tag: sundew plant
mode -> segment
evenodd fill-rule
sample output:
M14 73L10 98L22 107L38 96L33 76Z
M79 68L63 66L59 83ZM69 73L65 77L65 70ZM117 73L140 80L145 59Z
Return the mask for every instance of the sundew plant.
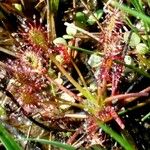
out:
M0 132L1 148L5 148L9 150L30 150L34 149L47 150L64 149L73 150L77 149L112 150L147 150L150 145L149 140L149 109L150 75L149 73L150 65L149 56L150 39L149 35L150 31L149 2L142 0L133 1L113 0L92 1L88 0L43 0L31 1L25 0L19 1L4 1L0 2L0 106Z

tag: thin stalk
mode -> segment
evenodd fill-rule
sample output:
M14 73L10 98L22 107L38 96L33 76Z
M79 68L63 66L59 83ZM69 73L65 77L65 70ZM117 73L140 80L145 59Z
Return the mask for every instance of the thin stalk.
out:
M89 117L87 115L83 114L65 114L64 118L65 117L67 117L81 119L87 119Z
M68 26L77 30L85 34L99 42L99 38L95 37L94 35L87 31L74 25L75 24L71 24L67 22L65 22L64 25L67 26Z
M104 56L104 53L97 52L89 50L86 49L73 46L68 46L69 48L79 51L83 52L87 54L96 54L100 56Z
M96 52L92 51L86 49L73 46L68 46L69 48L79 51L84 52L88 54L94 54Z
M77 136L83 131L83 126L81 126L78 128L77 129L74 134L70 137L69 138L67 142L67 144L71 144L75 141Z
M117 99L117 100L131 98L131 97L135 97L138 98L136 97L148 96L149 94L145 92L146 93L142 92L139 92L141 93L135 93L123 94L112 96L105 99L105 103L107 103L112 102L112 101Z
M32 127L32 123L28 130L27 134L27 138L29 138L31 133ZM28 142L29 144L28 140L25 145L25 146L24 150L27 150L28 148Z
M77 107L81 109L83 109L87 106L83 105L85 104L73 102L64 100L65 99L61 99L60 97L55 97L58 101L60 105L65 104L63 105L68 105Z
M15 53L9 50L2 47L0 47L0 51L9 55L14 56L12 57L17 57Z
M139 97L131 97L133 98L129 98L125 99L125 103L126 101L128 103L133 101ZM138 93L149 93L150 91L150 87L148 87L143 90Z
M150 117L150 112L142 118L141 121L144 121Z
M80 78L85 88L87 89L87 86L85 81L79 69L75 63L74 64L73 60L71 60L72 63Z
M49 82L50 81L52 83L53 83L60 89L72 97L79 101L83 101L82 98L81 98L77 96L69 90L60 84L58 83L54 80L49 77L51 76L46 75L45 76Z
M129 112L144 106L150 103L150 101L144 103L140 103L133 107L125 109L125 110L118 112L119 115L122 115Z
M86 90L77 83L68 73L67 71L66 73L66 71L54 57L53 55L50 55L50 58L52 62L56 65L63 74L64 75L65 75L70 82L76 87L79 92L80 90L80 94L81 92L91 103L92 101L94 105L97 105L97 102L95 97L87 90Z
M52 0L47 0L47 27L48 33L47 31L48 37L49 42L54 40L56 37L55 23L54 18L54 12L52 7L52 3L55 1Z
M49 135L49 141L52 141L53 137L52 136L52 132L50 132ZM52 150L52 146L50 145L48 145L48 150Z
M86 106L83 104L79 104L71 102L67 102L66 100L66 102L64 101L59 104L63 105L67 105L72 106L82 109L84 109Z

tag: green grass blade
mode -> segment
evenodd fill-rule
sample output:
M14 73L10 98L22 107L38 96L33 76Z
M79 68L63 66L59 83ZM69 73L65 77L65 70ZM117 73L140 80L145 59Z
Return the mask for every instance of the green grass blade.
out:
M48 0L50 1L50 5L51 9L54 13L58 13L57 12L59 5L59 0Z
M3 126L4 125L0 124L0 139L3 144L7 150L23 150L19 145L14 139Z
M129 14L133 16L141 19L147 23L150 24L150 17L142 13L132 9L124 5L120 4L117 2L112 2L112 5L118 8L123 11L128 13Z
M137 10L137 11L142 12L144 12L142 6L141 1L139 0L132 0L131 2L133 5Z
M140 0L132 0L131 2L137 11L143 13L144 15L144 9L142 8L144 8L142 4L142 1ZM144 31L146 35L147 39L147 41L145 41L145 45L147 42L147 46L150 47L150 43L149 34L148 35L149 31L149 25L143 20L145 31Z
M123 137L113 130L108 126L107 125L102 123L98 121L98 124L102 129L104 131L108 134L114 139L126 150L135 150L135 148L131 145L130 144L125 138L126 137Z
M67 144L60 143L62 142L55 141L51 141L44 139L35 139L29 138L27 139L22 139L20 140L25 140L37 142L44 144L48 144L56 147L63 148L65 150L75 150L77 149L72 146Z
M83 52L87 54L94 54L94 53L100 56L104 56L104 54L99 52L91 51L86 49L73 46L68 46L69 48L79 51Z
M142 118L141 121L145 121L146 119L150 118L150 112Z
M115 63L120 64L121 64L135 72L136 72L141 75L146 76L144 77L150 78L150 74L145 71L144 69L140 69L132 65L129 65L119 61L115 60L114 61Z
M73 46L68 46L69 48L79 51L84 52L88 54L94 54L95 52L82 48L77 47Z

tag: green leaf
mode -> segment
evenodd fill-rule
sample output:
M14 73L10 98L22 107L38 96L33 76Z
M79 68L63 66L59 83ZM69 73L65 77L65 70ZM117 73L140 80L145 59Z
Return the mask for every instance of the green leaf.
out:
M60 44L67 45L67 43L65 39L61 37L59 37L55 39L54 38L53 43L56 45Z
M98 122L98 124L102 129L104 131L108 134L114 139L126 150L135 150L135 148L131 145L130 144L125 138L125 137L122 136L113 130L108 126L107 125L102 123L98 121L97 124Z
M17 3L14 3L13 5L18 11L22 12L22 5Z
M150 17L146 15L145 14L132 9L124 5L120 4L117 2L113 1L112 4L113 5L123 11L126 12L131 15L140 19L141 19L147 23L150 24Z
M136 53L141 54L139 55L144 55L150 52L149 49L146 44L142 43L140 43L136 45Z
M67 34L73 36L75 36L77 32L77 29L74 28L70 26L67 26L66 31ZM73 25L73 24L72 23L72 25Z
M94 54L90 55L90 56L87 63L93 68L99 67L102 61L102 57L97 55L95 52Z
M29 138L27 139L22 139L20 140L25 140L37 142L45 144L47 144L57 147L62 148L66 150L76 150L76 148L70 145L61 143L62 142L55 141L51 141L44 139L35 139Z
M57 12L59 5L59 0L49 0L50 2L50 6L52 11L55 13Z
M63 38L67 40L70 40L74 38L72 35L63 35Z
M129 46L134 47L138 44L139 44L141 39L140 38L134 31L131 35L129 43ZM128 39L129 39L130 32L125 32L124 35L124 40L127 44L128 43Z
M134 62L131 56L127 55L126 55L124 59L125 64L130 65L134 65Z
M5 109L1 106L0 107L0 117L6 117L6 113Z
M81 23L86 23L87 19L84 13L82 12L77 12L76 15L75 19L77 19L75 20Z
M88 18L87 22L89 25L93 25L96 21L96 19L99 20L102 17L103 11L99 9L99 10L96 11L94 14L89 16L89 18ZM93 16L93 15L95 15ZM95 17L94 17L95 16Z
M3 144L7 150L23 150L20 146L8 132L3 126L4 125L0 124L0 139Z
M143 10L141 0L133 0L130 2L134 5L133 6L138 10L136 11L143 12Z

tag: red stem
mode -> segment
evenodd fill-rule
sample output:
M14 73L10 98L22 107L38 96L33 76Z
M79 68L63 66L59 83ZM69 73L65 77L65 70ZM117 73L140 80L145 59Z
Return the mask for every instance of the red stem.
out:
M109 97L105 99L106 104L107 103L111 102L116 99L118 100L130 98L134 97L138 98L136 97L148 96L149 94L145 92L144 92L140 91L142 92L136 93L122 94ZM126 100L125 99L125 101L126 101Z
M81 102L82 101L84 100L80 97L76 95L66 88L60 84L56 82L56 81L52 79L47 75L46 74L44 75L47 79L48 80L52 83L55 83L53 84L57 85L57 87L63 91L77 100Z

